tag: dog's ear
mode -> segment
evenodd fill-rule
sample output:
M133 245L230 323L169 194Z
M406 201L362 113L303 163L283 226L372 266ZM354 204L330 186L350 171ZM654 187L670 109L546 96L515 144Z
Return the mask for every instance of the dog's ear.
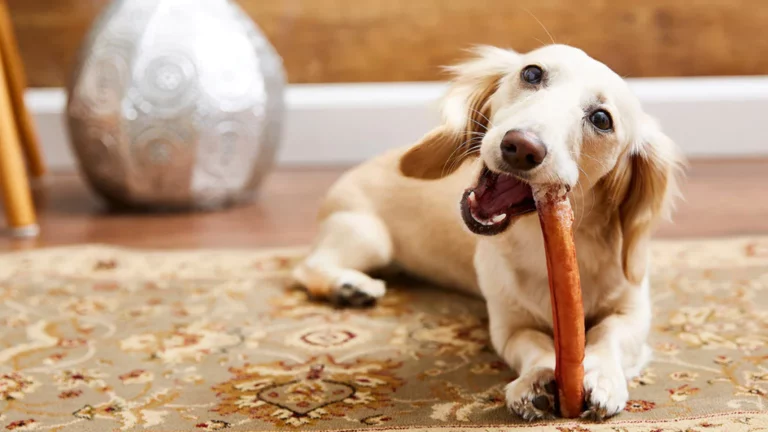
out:
M622 263L624 274L631 283L640 284L645 275L648 257L647 243L650 237L651 231L657 221L670 218L675 199L679 197L678 181L683 171L684 160L677 147L671 139L662 133L654 121L648 119L640 140L632 145L619 160L616 166L605 179L610 201L618 213L622 238Z
M492 113L490 99L497 90L502 77L513 70L519 55L512 51L483 46L473 50L473 58L467 62L447 68L454 76L447 94L442 102L443 124L426 135L400 159L400 169L404 176L422 179L436 179L444 177L454 171L469 157L477 153L481 140L488 128Z
M400 159L400 170L404 176L421 179L438 179L448 174L450 170L462 162L457 156L462 154L460 138L454 131L444 125L436 128L428 133L415 145L406 152Z

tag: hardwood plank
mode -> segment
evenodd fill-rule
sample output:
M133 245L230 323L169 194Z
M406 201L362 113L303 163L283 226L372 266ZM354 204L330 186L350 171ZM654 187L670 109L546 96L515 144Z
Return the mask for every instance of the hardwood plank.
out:
M766 190L765 186L768 182L768 159L748 159L746 160L707 160L693 161L682 190L684 199L678 206L673 224L668 223L661 226L658 235L662 237L696 237L717 236L768 235L768 202L765 198Z
M107 212L96 197L88 191L78 176L71 174L52 175L45 186L38 188L36 195L42 232L41 238L30 241L17 241L0 234L0 250L4 250L87 243L96 243L145 248L242 248L307 245L316 233L315 214L324 193L342 172L343 168L311 169L279 169L267 180L260 199L252 204L220 212L183 214L116 214ZM657 236L664 238L692 238L697 237L768 234L768 202L765 198L765 186L768 182L768 160L694 161L684 188L685 201L679 205L674 224L664 224Z
M439 66L454 62L469 44L483 43L528 50L550 41L544 25L556 41L581 47L625 76L639 77L654 76L755 75L768 73L768 56L755 54L768 51L768 38L760 37L768 20L768 2L761 0L694 0L675 2L664 0L585 0L577 3L566 0L545 0L524 3L508 1L476 0L282 0L278 1L237 0L262 28L284 57L290 80L295 83L318 82L419 81L441 79ZM109 0L9 0L28 74L32 86L61 86L67 81L77 48L93 20Z

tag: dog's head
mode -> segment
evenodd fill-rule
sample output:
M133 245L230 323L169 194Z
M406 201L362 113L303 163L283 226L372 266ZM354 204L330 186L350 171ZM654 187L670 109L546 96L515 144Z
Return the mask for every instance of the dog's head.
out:
M478 47L472 60L449 69L455 76L443 105L444 124L428 134L401 159L401 170L407 176L425 179L435 179L448 175L467 159L477 158L477 182L469 186L461 201L462 214L469 229L477 234L494 235L505 231L516 217L536 210L531 186L560 185L568 188L581 198L599 193L610 215L614 215L621 229L624 269L630 280L639 280L643 266L636 266L635 251L655 221L666 214L677 191L675 179L681 160L675 145L643 110L623 79L603 64L591 58L581 50L562 45L550 45L525 54L489 47Z

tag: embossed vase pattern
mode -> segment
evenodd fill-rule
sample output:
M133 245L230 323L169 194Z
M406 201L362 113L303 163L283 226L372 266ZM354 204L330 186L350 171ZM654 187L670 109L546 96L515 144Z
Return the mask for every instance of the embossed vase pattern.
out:
M93 188L112 203L147 208L217 208L249 199L273 164L280 137L285 76L281 60L264 36L244 12L230 0L116 0L101 17L86 40L69 89L68 118L71 141L83 171Z

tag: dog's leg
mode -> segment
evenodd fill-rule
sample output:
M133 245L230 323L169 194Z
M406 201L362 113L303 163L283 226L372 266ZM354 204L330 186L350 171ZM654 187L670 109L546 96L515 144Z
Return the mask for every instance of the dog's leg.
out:
M629 398L627 380L638 374L650 359L651 352L646 342L650 327L651 317L650 303L647 293L647 282L643 288L634 287L618 309L622 312L608 315L587 332L587 342L584 365L585 369L584 385L586 393L587 410L583 416L596 420L602 420L617 414L623 410Z
M554 343L552 337L537 330L529 329L519 329L512 333L500 352L507 363L519 373L518 378L507 385L505 390L507 405L510 409L525 420L548 419L554 418L556 412L555 399L557 392L554 372L555 362Z
M556 411L555 402L556 388L554 371L555 365L555 351L552 336L539 330L542 322L534 318L526 307L518 303L519 294L517 290L519 283L518 278L509 268L508 258L494 247L483 242L478 245L475 261L480 286L487 303L491 341L496 351L517 374L518 378L507 385L505 392L507 407L525 420L532 420L555 417ZM542 297L542 301L548 302L548 297Z
M382 221L374 215L360 212L339 212L331 215L322 223L320 234L310 254L294 271L293 277L306 288L311 296L328 300L341 306L369 306L385 294L385 282L371 278L366 273L386 266L391 263L393 249L388 230Z

